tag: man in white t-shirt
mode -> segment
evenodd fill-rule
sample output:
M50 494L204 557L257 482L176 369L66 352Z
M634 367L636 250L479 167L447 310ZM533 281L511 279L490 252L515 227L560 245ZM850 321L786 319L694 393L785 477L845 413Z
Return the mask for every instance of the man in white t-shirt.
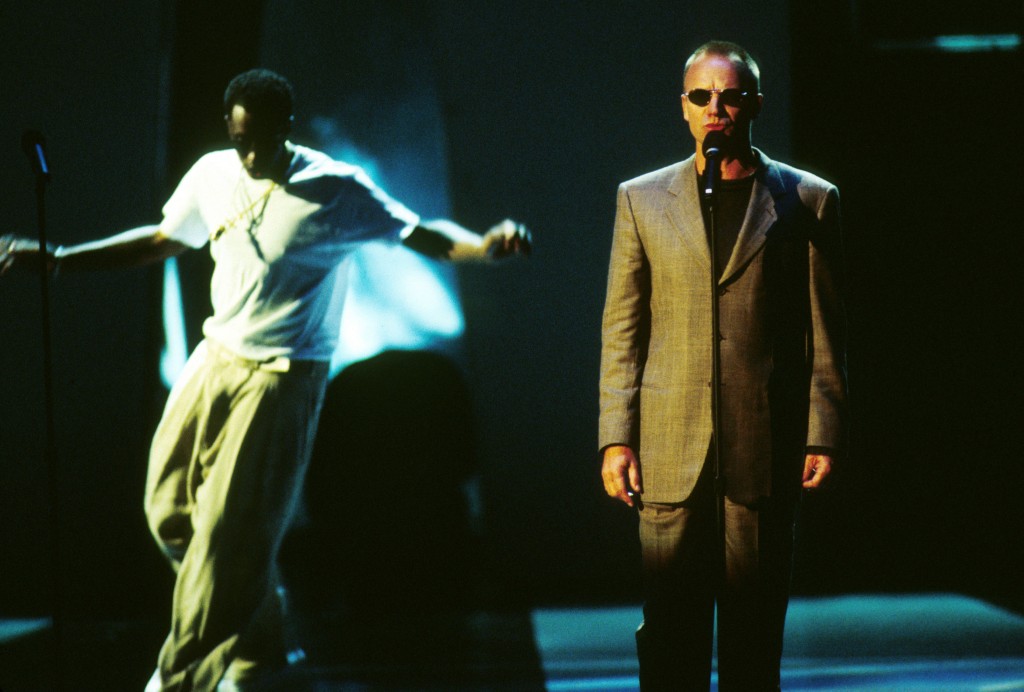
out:
M337 342L346 285L345 269L350 252L367 241L399 242L428 256L455 261L490 260L530 252L530 236L524 227L507 220L480 236L449 221L424 221L380 190L360 169L288 141L292 120L292 87L283 77L267 70L252 70L234 78L224 94L225 120L233 149L203 155L185 176L163 209L163 221L90 243L54 249L43 258L32 240L0 238L0 272L19 265L30 268L44 261L51 270L76 271L134 266L162 260L208 244L215 263L211 284L212 315L204 322L203 338L171 392L151 447L145 504L150 529L176 572L171 629L148 690L207 690L242 685L284 666L289 654L283 641L276 556L299 495L311 452L331 358Z

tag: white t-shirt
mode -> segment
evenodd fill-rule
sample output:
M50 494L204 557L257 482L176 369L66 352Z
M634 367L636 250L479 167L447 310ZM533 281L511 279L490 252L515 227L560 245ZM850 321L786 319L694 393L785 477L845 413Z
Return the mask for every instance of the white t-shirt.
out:
M211 283L212 316L204 322L204 335L241 356L259 360L282 357L329 361L336 347L347 280L347 257L358 245L371 241L397 242L419 222L419 217L378 189L360 168L340 162L309 148L296 145L284 187L266 180L252 180L245 172L234 149L206 154L190 169L164 207L161 234L198 249L210 241L215 266Z

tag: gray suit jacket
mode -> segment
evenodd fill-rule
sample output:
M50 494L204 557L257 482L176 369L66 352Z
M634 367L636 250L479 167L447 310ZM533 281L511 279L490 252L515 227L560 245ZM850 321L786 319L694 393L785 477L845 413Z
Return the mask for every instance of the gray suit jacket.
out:
M846 439L845 321L840 290L841 244L837 188L823 179L769 159L757 150L760 162L743 226L719 284L722 385L722 466L729 498L749 505L772 494L798 494L805 450L811 446L842 450ZM628 444L639 455L646 499L650 502L679 502L690 496L705 460L711 437L711 273L710 253L698 196L694 156L682 162L623 183L619 190L602 333L599 445Z

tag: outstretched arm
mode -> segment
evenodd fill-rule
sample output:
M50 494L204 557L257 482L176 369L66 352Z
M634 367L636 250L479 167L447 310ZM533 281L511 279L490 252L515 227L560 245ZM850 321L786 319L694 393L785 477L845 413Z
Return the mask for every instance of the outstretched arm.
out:
M482 235L466 229L451 221L445 220L421 221L403 241L405 246L429 257L457 262L492 261L515 255L529 255L532 247L531 235L524 225L505 219Z
M162 234L158 226L143 226L100 240L67 247L60 246L48 248L45 256L41 253L38 243L26 238L7 236L0 237L0 275L12 268L37 269L43 261L50 271L83 271L113 269L141 266L181 254L190 247Z

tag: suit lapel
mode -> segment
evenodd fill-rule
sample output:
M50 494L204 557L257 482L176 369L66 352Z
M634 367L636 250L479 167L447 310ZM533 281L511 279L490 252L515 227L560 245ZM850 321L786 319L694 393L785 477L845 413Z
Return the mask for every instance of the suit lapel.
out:
M719 283L724 283L730 280L732 276L742 270L763 246L767 239L767 232L777 219L775 199L784 193L784 185L778 167L762 152L755 150L761 161L754 183L749 204L731 256Z
M684 243L699 260L704 267L710 271L710 253L696 184L695 157L691 157L682 162L667 191L676 198L674 202L667 205L666 214L671 224L679 233Z

